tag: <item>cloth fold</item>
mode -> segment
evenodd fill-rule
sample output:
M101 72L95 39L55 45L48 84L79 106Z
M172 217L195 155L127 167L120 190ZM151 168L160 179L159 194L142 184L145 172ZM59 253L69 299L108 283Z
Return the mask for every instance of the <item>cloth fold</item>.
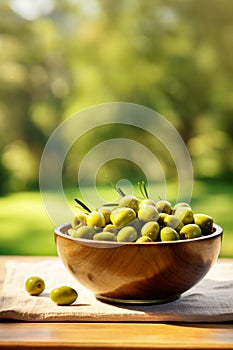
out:
M117 305L104 303L96 299L92 292L88 290L80 284L68 273L59 259L54 261L46 260L35 263L7 261L6 264L7 271L5 280L0 295L0 319L10 319L34 322L43 321L71 321L84 322L88 321L93 322L209 322L213 323L233 321L233 262L227 260L219 261L215 264L203 280L186 292L177 300L166 304L156 305ZM68 285L76 289L78 293L78 298L75 303L69 306L58 306L52 302L49 296L49 292L54 288L61 285ZM44 292L38 296L30 296L26 291L24 285L27 278L34 275L40 276L45 280L46 286Z

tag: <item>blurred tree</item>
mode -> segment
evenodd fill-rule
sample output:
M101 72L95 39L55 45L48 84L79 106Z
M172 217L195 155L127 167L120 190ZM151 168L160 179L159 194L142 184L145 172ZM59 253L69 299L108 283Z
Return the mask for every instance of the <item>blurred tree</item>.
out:
M135 1L93 0L86 2L82 0L74 0L48 1L46 10L36 13L35 9L40 0L33 1L34 11L28 11L26 16L17 9L13 0L3 0L0 4L0 46L1 50L0 63L0 181L0 194L8 190L22 190L38 186L38 168L44 145L52 132L61 121L80 110L96 104L112 101L125 101L144 105L158 111L174 124L187 144L191 153L197 175L207 177L232 175L233 111L232 81L233 75L233 3L229 0L214 0L210 1L182 0ZM92 147L104 137L114 135L112 129L93 137L88 147ZM80 157L87 151L87 139L83 138L83 143L79 145ZM74 170L71 165L69 171L65 172L67 178ZM147 146L153 148L153 140L148 140Z
M43 148L47 139L62 118L63 112L62 105L64 96L68 94L70 77L65 61L59 49L60 37L56 27L56 21L51 18L40 18L34 21L27 21L12 11L6 2L1 2L0 7L1 18L0 25L1 38L0 77L0 98L1 142L0 146L2 157L1 162L3 168L9 170L8 187L12 190L20 190L37 186L38 180L38 166ZM61 10L65 9L60 2Z

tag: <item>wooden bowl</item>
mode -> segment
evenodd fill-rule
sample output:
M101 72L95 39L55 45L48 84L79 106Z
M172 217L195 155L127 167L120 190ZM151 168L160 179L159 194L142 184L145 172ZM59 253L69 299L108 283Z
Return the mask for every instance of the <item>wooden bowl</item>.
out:
M95 293L96 298L107 302L148 304L151 303L162 303L171 301L179 298L181 294L191 288L205 276L218 257L220 250L223 230L220 226L214 225L215 232L208 236L192 239L168 242L136 243L103 242L72 238L66 234L67 229L71 227L70 224L63 224L55 229L55 238L58 254L67 269L79 282L90 290Z

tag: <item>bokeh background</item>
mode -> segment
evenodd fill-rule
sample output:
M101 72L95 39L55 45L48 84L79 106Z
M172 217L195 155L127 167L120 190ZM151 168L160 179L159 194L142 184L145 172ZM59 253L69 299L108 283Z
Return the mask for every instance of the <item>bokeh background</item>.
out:
M48 217L42 203L39 190L39 169L42 153L49 136L62 121L81 110L97 104L117 101L134 103L149 107L166 117L180 133L191 155L195 179L192 202L194 209L211 215L225 229L221 256L233 258L233 217L232 213L233 141L233 2L229 0L87 0L1 0L0 5L0 221L0 254L26 254L51 255L56 254L53 236L53 226ZM74 173L77 159L106 135L114 137L116 130L102 129L100 134L89 134L80 141L78 152L71 154L64 170L64 183L70 196L74 195ZM109 180L116 181L118 166L108 166ZM133 178L134 167L127 169L127 176ZM133 137L134 130L126 130L127 135ZM171 198L173 193L171 180L170 189Z

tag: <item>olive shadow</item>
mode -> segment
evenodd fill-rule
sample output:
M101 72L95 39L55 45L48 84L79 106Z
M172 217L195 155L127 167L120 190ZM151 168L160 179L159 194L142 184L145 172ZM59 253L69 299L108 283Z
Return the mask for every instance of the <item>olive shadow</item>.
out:
M91 306L91 303L79 303L78 302L68 305L58 305L61 306L70 306L68 307L73 306L79 306L77 307L86 306ZM40 295L38 296L44 298L49 298L50 300L50 293L46 292L44 292Z
M60 308L60 306L63 307L61 306L65 307L63 306L76 307L91 306L91 304L85 303L72 303L74 304L66 305L59 305Z
M41 293L39 296L45 298L49 298L50 297L50 293L46 292Z

